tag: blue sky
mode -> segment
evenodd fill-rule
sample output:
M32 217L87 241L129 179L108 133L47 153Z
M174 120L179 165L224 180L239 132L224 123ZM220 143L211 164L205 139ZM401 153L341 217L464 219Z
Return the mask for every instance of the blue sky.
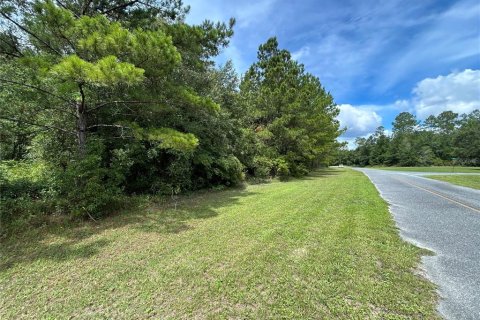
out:
M391 0L385 1L363 0L352 1L342 0L315 1L249 0L226 1L216 0L185 0L192 7L186 22L199 23L206 19L217 21L227 21L231 16L236 18L235 34L230 45L217 60L221 63L231 58L239 74L243 73L255 60L258 46L272 36L276 36L281 47L289 50L295 59L306 65L306 70L319 77L322 83L332 94L341 110L340 122L348 128L342 139L351 142L355 136L369 135L379 124L390 130L394 116L402 111L410 111L422 120L430 114L437 114L446 109L450 109L460 113L469 112L480 106L480 0L443 1L439 0Z

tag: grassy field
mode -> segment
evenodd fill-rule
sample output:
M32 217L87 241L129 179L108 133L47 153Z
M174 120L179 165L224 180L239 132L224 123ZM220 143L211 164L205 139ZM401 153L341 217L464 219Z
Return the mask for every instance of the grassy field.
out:
M240 318L263 319L267 318L366 319L437 319L435 286L424 279L416 268L424 251L402 241L399 237L386 204L366 177L357 171L340 169L318 172L305 179L247 186L241 189L203 192L181 197L176 211L171 201L144 201L139 209L120 213L102 221L65 225L60 222L22 233L2 242L0 246L0 318L65 319L137 319L152 318L171 319Z
M447 182L458 185L472 188L476 189L480 189L480 176L474 175L430 175L425 177L429 178Z
M480 167L462 167L454 166L456 167L448 166L441 166L419 167L391 167L375 166L372 168L378 169L394 171L398 171L421 172L438 172L440 173L445 172L450 173L454 172L459 173L480 173Z

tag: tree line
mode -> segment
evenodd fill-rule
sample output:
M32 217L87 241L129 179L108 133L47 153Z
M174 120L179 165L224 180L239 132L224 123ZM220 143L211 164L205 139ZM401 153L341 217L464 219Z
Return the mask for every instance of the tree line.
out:
M403 112L397 115L392 124L392 134L388 135L382 126L377 128L375 132L367 137L360 137L355 139L356 147L353 151L344 146L339 149L335 160L336 164L363 166L381 165L386 166L423 166L460 164L458 165L476 166L480 165L480 111L477 109L468 114L460 115L451 111L445 111L436 116L432 115L422 122L417 120L415 116L408 112Z
M304 175L314 168L329 161L338 145L336 139L341 132L336 118L339 112L330 94L323 87L318 78L312 75L272 38L259 47L257 60L241 78L229 62L219 68L213 60L229 43L234 31L235 19L225 23L206 21L199 25L189 25L184 21L190 9L179 0L107 1L99 0L25 1L5 0L0 6L0 127L2 220L9 221L19 215L58 212L95 219L111 210L127 194L169 194L209 187L235 185L246 178L263 179L277 176L281 178Z

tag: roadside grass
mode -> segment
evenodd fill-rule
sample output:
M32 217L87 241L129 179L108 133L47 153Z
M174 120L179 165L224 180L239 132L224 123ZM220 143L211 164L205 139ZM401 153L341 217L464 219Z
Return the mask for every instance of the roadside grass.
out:
M258 319L310 318L323 319L439 319L436 310L436 293L434 285L422 277L417 267L421 255L427 252L401 240L387 206L366 176L350 169L330 169L317 172L303 179L245 186L244 188L203 192L181 197L176 210L170 200L144 199L138 209L123 212L99 222L85 222L73 224L55 223L30 231L20 232L2 242L0 246L0 319L40 318L57 319L142 319L146 318L179 319L245 318Z
M428 175L424 177L447 182L457 185L476 189L480 189L480 175Z
M455 166L456 167L449 166L441 166L419 167L391 167L377 166L373 166L372 168L384 170L397 171L420 172L439 172L454 173L452 172L459 173L480 173L480 167L463 167Z

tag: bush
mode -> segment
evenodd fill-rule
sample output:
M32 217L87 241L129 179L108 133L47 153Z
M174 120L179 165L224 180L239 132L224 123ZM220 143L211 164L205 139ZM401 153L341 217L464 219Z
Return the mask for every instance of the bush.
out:
M243 166L241 163L235 156L230 155L219 159L216 164L216 168L214 168L214 172L217 177L219 184L223 184L228 186L235 185L239 183L244 180Z
M122 198L122 190L121 186L125 178L125 169L123 165L117 163L122 160L113 161L106 165L100 155L93 153L80 160L72 161L62 175L61 180L59 205L66 211L71 213L75 216L97 218L106 214L117 208Z
M53 180L53 175L49 174L46 166L40 162L34 162L2 161L0 165L0 233L2 233L2 229L15 225L21 225L31 221L36 217L42 216L54 209L54 203L51 197L51 190L50 185Z
M309 172L309 171L305 165L301 163L299 164L292 163L288 163L288 166L290 170L290 175L296 177L302 177L308 174Z
M256 178L265 179L269 178L273 175L272 173L274 169L274 160L273 162L270 158L264 157L255 157L253 161L254 171L254 175Z
M192 164L191 155L178 152L172 150L168 152L173 156L168 166L166 172L168 174L159 181L160 185L166 185L170 187L166 188L160 188L158 193L165 194L171 194L173 189L178 190L189 190L193 188L192 175L192 171L193 169Z
M56 213L66 213L76 217L84 217L97 218L110 212L119 207L123 198L123 186L126 175L133 162L128 150L114 149L107 153L103 145L99 141L88 145L87 156L80 160L72 160L64 165L54 164L47 165L39 161L22 162L6 161L0 163L0 189L1 197L0 220L3 226L12 225L18 225L36 220L41 220L44 216Z
M279 157L276 161L276 174L280 179L282 181L288 180L288 179L290 176L290 170L289 165L284 159L280 158Z
M33 200L33 199L26 197L20 197L15 199L3 198L1 199L0 210L0 235L8 228L15 229L27 225L39 225L44 222L45 218L56 210L56 203L53 199L49 198Z

